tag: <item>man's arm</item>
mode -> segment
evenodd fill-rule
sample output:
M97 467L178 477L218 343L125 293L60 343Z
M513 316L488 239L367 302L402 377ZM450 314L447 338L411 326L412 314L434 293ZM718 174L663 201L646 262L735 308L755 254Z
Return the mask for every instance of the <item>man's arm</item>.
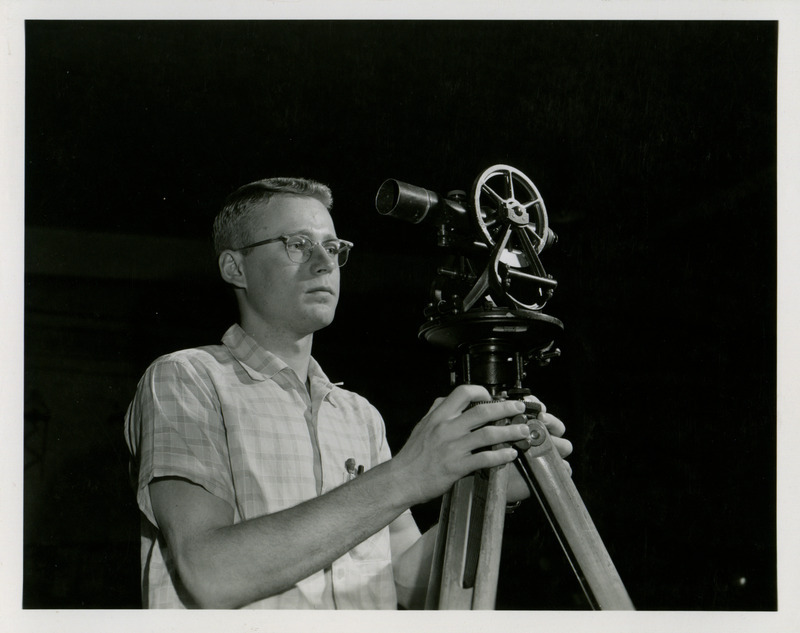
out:
M224 501L199 486L178 478L157 479L148 486L155 517L173 555L183 584L201 608L236 608L284 591L300 580L325 567L390 522L405 509L401 495L388 495L381 491L383 481L391 476L391 462L386 462L329 493L283 511L235 524L233 509Z
M487 423L519 414L525 405L516 401L485 404L466 409L471 402L492 400L484 387L462 384L446 398L438 400L412 432L408 441L398 455L329 493L283 511L234 524L233 510L227 503L186 480L164 479L153 481L149 487L155 518L174 557L182 582L199 606L222 608L239 607L286 590L304 578L321 569L388 524L408 508L443 494L456 480L476 470L510 462L516 454L514 448L473 452L479 448L515 441L530 436L526 425L496 426Z

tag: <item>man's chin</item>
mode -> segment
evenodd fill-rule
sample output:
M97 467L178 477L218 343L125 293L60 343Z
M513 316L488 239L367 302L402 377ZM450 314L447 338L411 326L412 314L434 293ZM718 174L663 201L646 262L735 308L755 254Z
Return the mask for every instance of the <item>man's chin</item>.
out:
M305 316L304 320L310 333L321 330L329 325L333 322L336 310L325 307L323 310L321 305L320 308L310 311Z

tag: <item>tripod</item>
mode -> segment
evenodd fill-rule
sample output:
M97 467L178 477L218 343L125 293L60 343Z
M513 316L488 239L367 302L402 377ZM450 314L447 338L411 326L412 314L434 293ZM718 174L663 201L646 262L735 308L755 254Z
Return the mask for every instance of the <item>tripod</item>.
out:
M538 255L558 240L549 226L544 202L532 181L518 169L503 164L487 168L474 182L469 201L464 191L451 192L442 200L435 192L391 179L384 182L375 198L378 212L414 223L431 222L437 227L438 244L450 253L449 263L439 269L419 337L451 352L451 386L461 383L484 385L494 399L524 399L529 393L522 385L526 362L532 358L543 365L560 353L552 347L564 324L540 311L555 292L556 282L544 269ZM478 472L457 482L443 499L426 604L429 609L492 609L495 604L504 523L509 465ZM526 403L527 412L512 421L527 423L531 431L531 442L514 444L520 454L514 464L544 510L592 609L633 609L633 605L586 508L533 403Z
M509 466L502 466L476 473L457 482L443 499L426 603L427 609L493 609L495 602L502 545ZM520 454L515 464L543 509L592 609L632 609L633 605L587 510L544 425L535 415L541 410L537 403L527 402L526 413L512 419L512 423L527 422L531 432L531 443L517 447ZM547 340L550 332L560 326L560 322L539 312L493 312L465 315L424 327L421 334L433 342L455 346L458 353L463 381L483 383L495 399L524 398L529 392L521 386L525 355L522 350Z

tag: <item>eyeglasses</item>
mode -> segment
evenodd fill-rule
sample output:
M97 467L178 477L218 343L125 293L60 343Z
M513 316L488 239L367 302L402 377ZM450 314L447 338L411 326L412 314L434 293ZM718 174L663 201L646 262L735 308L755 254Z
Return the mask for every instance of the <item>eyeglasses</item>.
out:
M332 239L319 242L315 242L302 235L283 235L278 237L260 241L242 247L236 250L243 250L280 241L284 242L287 255L292 263L303 264L310 260L315 246L321 245L326 255L337 263L338 267L343 267L347 262L350 249L355 245L351 242L340 239Z

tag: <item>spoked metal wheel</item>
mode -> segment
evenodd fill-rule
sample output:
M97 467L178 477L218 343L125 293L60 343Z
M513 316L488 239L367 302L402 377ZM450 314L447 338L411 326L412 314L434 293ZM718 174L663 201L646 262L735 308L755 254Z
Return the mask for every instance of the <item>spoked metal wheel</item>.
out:
M522 171L507 165L496 165L485 170L474 182L472 192L472 206L479 231L488 245L493 246L500 238L505 228L509 226L523 228L528 235L538 254L554 239L548 225L548 219L544 202L534 183Z
M495 165L482 172L473 183L471 205L474 221L483 240L492 248L493 259L490 263L491 272L488 280L493 299L498 303L535 310L541 308L550 297L555 284L545 271L537 255L556 240L555 235L550 229L544 201L533 182L522 171L507 165Z

